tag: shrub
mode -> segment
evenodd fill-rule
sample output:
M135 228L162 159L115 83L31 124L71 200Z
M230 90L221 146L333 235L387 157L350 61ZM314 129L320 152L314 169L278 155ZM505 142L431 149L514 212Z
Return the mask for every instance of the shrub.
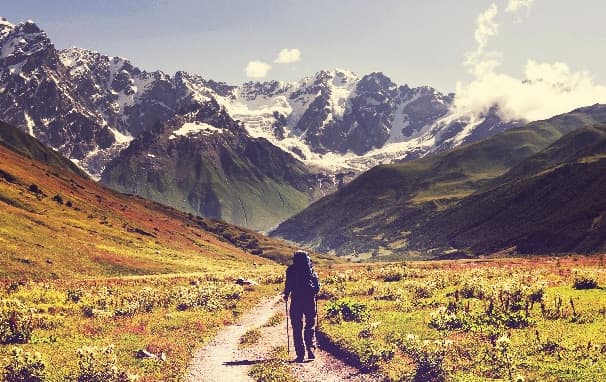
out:
M63 204L64 202L62 197L58 194L57 194L52 197L53 198L51 199L59 204Z
M221 283L210 283L203 286L181 287L172 298L177 301L177 309L182 311L195 308L199 308L208 311L217 311L224 308L231 308L235 307L235 301L239 299L244 291L241 286Z
M74 303L79 303L83 295L83 293L82 289L68 289L66 292L67 298L68 300L73 302Z
M25 352L21 349L15 348L12 352L9 362L4 368L2 381L9 382L42 382L48 380L46 373L46 365L42 359L41 354L36 352L33 355L29 352Z
M445 365L445 359L448 354L452 341L446 340L436 340L432 341L428 340L420 341L416 335L408 334L406 337L397 341L400 348L405 353L413 360L416 366L413 382L445 382L448 378L449 372Z
M365 339L356 344L355 354L358 358L360 367L364 372L377 371L380 362L388 361L393 358L395 353L393 348L388 347L384 347L371 340Z
M31 337L32 332L34 328L33 311L25 306L18 300L14 299L10 300L4 300L0 301L0 344L8 344L27 343Z
M8 182L11 183L15 183L16 179L16 177L9 173L5 171L0 169L0 179L4 179Z
M76 379L79 382L127 382L137 380L137 375L132 375L121 369L117 364L116 356L112 345L103 348L95 347L85 347L78 349L78 364L79 370Z
M39 186L35 184L31 184L28 189L31 192L38 195L43 193Z
M461 330L469 328L469 318L463 313L450 312L444 307L440 307L439 309L431 313L431 317L428 323L428 326L437 330Z
M435 288L435 286L430 282L416 282L408 285L408 289L413 295L417 299L428 298L432 298Z
M598 282L594 279L590 277L586 276L577 276L574 281L573 286L574 289L581 290L594 289L598 288Z
M367 306L363 303L357 302L347 298L343 298L335 301L328 302L326 306L326 317L335 323L341 321L339 320L360 322L365 321L369 315Z

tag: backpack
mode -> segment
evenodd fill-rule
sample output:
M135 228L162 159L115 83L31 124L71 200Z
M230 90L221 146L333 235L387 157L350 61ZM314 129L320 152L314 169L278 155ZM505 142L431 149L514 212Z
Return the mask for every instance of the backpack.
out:
M295 290L300 293L316 295L320 289L320 282L317 274L313 268L311 260L306 252L301 251L295 253L295 259L289 270L287 277L291 277L293 293Z

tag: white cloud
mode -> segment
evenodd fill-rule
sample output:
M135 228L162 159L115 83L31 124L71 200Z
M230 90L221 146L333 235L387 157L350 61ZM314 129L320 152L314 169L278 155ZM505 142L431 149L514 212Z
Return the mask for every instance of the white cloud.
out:
M299 61L301 57L301 53L299 49L294 48L292 49L288 49L286 48L281 50L278 54L277 58L272 62L280 64L286 64L293 63Z
M507 6L505 10L505 12L510 13L516 13L523 8L530 10L531 7L534 1L535 0L509 0Z
M474 51L466 55L465 65L475 78L467 83L459 82L456 86L456 96L452 112L461 115L477 115L486 112L497 103L502 118L508 120L515 119L536 120L567 112L575 108L596 103L606 103L606 86L595 83L587 71L574 71L566 64L561 62L549 63L541 63L531 59L527 60L522 79L503 73L498 70L503 58L502 52L486 51L491 37L498 34L498 8L493 4L478 16L476 29L474 35L477 45ZM507 13L517 16L516 12L525 9L529 10L533 0L510 0L506 9Z
M247 77L252 78L262 78L266 77L268 73L271 69L271 65L265 62L257 60L249 62L244 70Z
M480 66L485 67L487 64L494 65L496 60L486 60L482 63L479 62L485 54L485 49L490 37L497 35L499 27L495 20L499 10L494 2L491 6L479 15L476 20L476 28L474 32L474 37L477 44L476 50L466 55L465 65L471 67L472 72L477 69L480 70L484 70Z

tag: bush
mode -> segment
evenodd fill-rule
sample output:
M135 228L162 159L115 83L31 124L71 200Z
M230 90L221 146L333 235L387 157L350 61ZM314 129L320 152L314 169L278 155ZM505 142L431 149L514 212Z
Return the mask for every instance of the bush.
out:
M57 194L52 197L53 198L51 199L59 204L63 204L64 202L62 197L58 194Z
M112 345L103 348L95 347L85 347L78 349L78 361L79 371L76 377L77 382L127 382L137 380L137 375L132 375L123 370L121 370L117 364L116 356Z
M82 289L70 289L66 290L67 300L71 301L74 303L79 303L82 298L84 293L83 293Z
M225 308L229 309L235 307L236 300L240 298L244 290L241 286L221 283L210 283L203 286L181 287L172 298L177 301L177 309L182 311L190 309L197 308L209 311L217 311Z
M414 382L445 382L448 378L449 373L445 365L445 359L448 354L452 341L446 340L438 340L430 341L428 340L420 341L416 335L409 334L404 338L399 340L399 346L403 352L410 356L416 365L415 369Z
M357 302L347 298L343 298L335 301L328 302L326 306L326 317L332 321L341 321L339 320L360 322L365 321L369 315L367 306L363 303Z
M9 382L40 382L47 381L46 366L42 358L40 353L36 353L32 354L28 352L23 352L23 349L15 348L12 352L9 362L4 368L2 381Z
M598 282L594 279L590 277L584 276L579 276L577 277L576 277L573 284L573 288L579 290L595 289L598 288Z
M35 184L31 184L28 189L31 192L37 195L41 194L43 193L39 186Z
M393 348L383 347L373 341L366 339L359 342L356 347L355 353L358 358L360 367L362 371L369 372L377 370L380 362L388 361L393 358L395 353Z
M442 307L437 310L431 313L431 317L428 323L428 326L437 330L451 330L449 331L469 329L469 317L467 317L465 313L450 312L444 307Z
M34 328L33 312L32 309L28 308L18 300L13 299L11 300L4 300L0 301L0 344L19 344L26 343L30 340L32 332Z

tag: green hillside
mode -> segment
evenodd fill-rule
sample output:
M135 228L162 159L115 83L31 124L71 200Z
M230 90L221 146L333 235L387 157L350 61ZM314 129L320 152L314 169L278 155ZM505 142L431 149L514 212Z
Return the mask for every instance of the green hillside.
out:
M560 139L579 128L594 126L606 122L606 106L595 105L504 132L481 142L461 147L455 150L412 162L375 167L334 194L320 200L279 226L272 234L297 242L309 244L318 249L335 252L340 255L367 257L372 256L390 256L425 257L434 256L427 251L438 248L437 252L451 248L446 242L433 242L436 227L426 223L430 218L433 225L450 209L457 206L473 194L486 191L508 180L507 175L516 178L525 172L525 165L529 169L545 166L566 156L552 145ZM581 151L584 147L582 134L575 140L571 136L562 141L561 145L568 147L568 140L574 140Z
M37 160L66 171L84 177L89 178L86 174L72 162L57 152L49 148L36 139L32 137L24 132L5 123L0 120L0 144L11 150L31 159Z
M476 253L487 253L509 248L521 253L592 252L606 249L606 125L579 129L562 138L542 152L528 159L495 181L496 187L469 197L451 209L435 215L420 229L415 230L411 236L415 238L414 247L421 248L436 246L443 249L450 247Z
M309 204L313 189L318 184L315 176L309 172L301 162L262 139L254 139L241 135L235 127L232 132L192 137L171 137L172 129L166 128L160 131L150 133L136 140L113 161L104 172L101 183L119 191L138 195L194 214L226 221L232 224L257 230L269 230L280 222L305 208ZM179 126L184 123L178 118L173 123Z

